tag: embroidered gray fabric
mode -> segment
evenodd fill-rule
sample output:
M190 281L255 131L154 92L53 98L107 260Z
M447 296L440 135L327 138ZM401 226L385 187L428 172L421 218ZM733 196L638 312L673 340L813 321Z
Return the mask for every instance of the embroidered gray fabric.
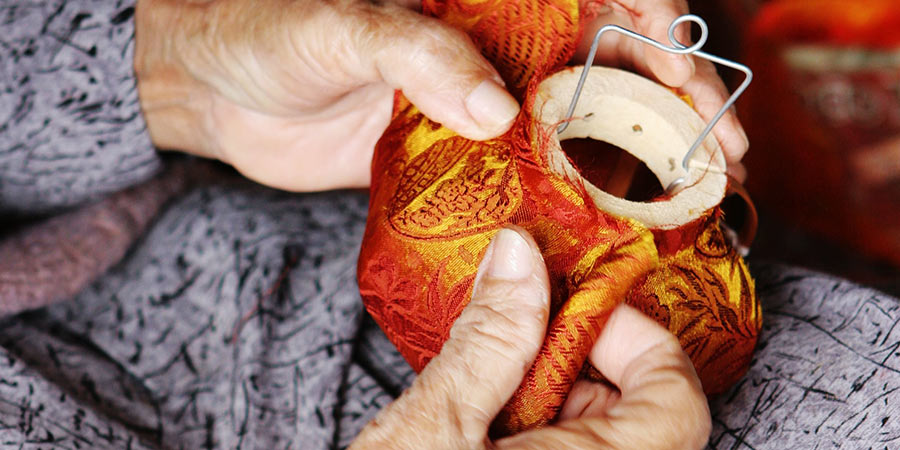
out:
M119 264L69 302L0 320L0 446L14 448L338 448L346 446L373 415L408 386L415 375L363 309L355 281L356 260L366 217L367 196L351 192L300 195L277 192L244 181L202 185L177 198ZM26 2L0 0L0 211L40 213L83 203L146 179L160 165L139 117L129 59L132 32L130 2L97 0ZM807 448L892 448L900 445L900 424L897 418L900 382L899 338L900 304L895 298L828 276L774 264L753 263L766 319L760 345L749 374L728 393L711 400L715 423L710 445L714 449Z
M147 134L140 110L132 66L134 25L132 20L134 0L72 0L36 1L0 0L0 213L24 213L45 212L82 203L123 188L150 177L158 170L160 162Z
M363 310L355 282L355 265L366 214L366 196L354 192L296 195L277 192L248 184L200 187L174 203L124 261L71 302L0 321L0 443L12 446L30 443L46 448L329 448L346 446L370 418L408 385L415 375ZM794 268L768 264L753 264L766 317L760 345L749 374L730 392L711 400L715 420L711 449L785 448L890 448L900 443L897 402L900 374L895 326L900 320L898 300L842 280Z

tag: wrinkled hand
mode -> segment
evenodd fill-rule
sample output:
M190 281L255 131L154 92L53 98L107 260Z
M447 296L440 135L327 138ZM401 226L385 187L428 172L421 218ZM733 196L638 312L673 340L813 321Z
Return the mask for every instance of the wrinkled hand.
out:
M710 120L719 110L730 95L719 77L713 64L705 59L667 53L617 33L605 33L601 39L594 64L630 67L648 77L655 78L663 84L680 89L691 96L696 109L705 120ZM668 27L677 17L689 13L687 0L607 0L595 19L586 25L584 37L575 56L575 62L583 64L596 31L606 24L615 24L644 35L670 47ZM745 181L746 172L740 161L748 150L749 141L735 113L732 109L718 122L713 131L725 155L729 173L740 181ZM689 24L680 24L674 36L686 46L690 43Z
M428 117L471 139L490 139L507 131L520 107L503 88L501 79L464 33L412 10L418 1L310 0L139 0L137 4L135 62L140 100L150 135L156 146L223 160L253 180L292 192L368 186L373 147L390 121L394 89L399 89ZM711 118L727 95L711 64L698 61L695 73L689 58L664 54L612 36L602 47L599 62L616 65L629 65L691 94L702 116ZM608 22L621 24L665 42L668 23L688 8L683 0L618 0L588 28ZM725 150L731 171L743 179L743 170L738 162L748 147L736 117L730 113L714 131Z
M355 0L262 0L139 0L137 6L135 63L140 97L151 138L158 147L181 150L227 162L252 179L279 188L297 191L369 186L372 151L391 118L394 89L400 89L424 114L471 139L487 139L507 132L520 107L502 87L502 80L464 33L396 4Z
M547 272L537 246L526 232L519 229L501 229L488 248L477 275L472 300L454 324L440 354L434 358L402 396L382 411L360 434L352 447L359 448L433 448L456 449L483 448L566 448L678 449L703 448L708 438L711 426L708 407L696 374L674 336L641 313L624 305L614 312L590 354L590 361L616 388L587 381L578 381L564 406L559 421L553 425L491 442L486 438L489 425L519 385L541 346L549 314L549 288Z

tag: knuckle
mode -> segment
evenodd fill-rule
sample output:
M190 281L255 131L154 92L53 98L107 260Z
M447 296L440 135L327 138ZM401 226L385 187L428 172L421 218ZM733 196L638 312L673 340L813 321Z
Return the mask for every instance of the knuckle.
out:
M525 370L530 361L529 356L536 351L546 324L547 312L524 305L520 302L510 301L514 298L508 290L493 293L481 294L471 302L450 330L450 340L465 348L466 355L479 355L471 360L476 366L486 358L490 358L510 370ZM472 366L470 373L476 372L478 367Z
M372 48L381 64L403 64L403 70L383 70L382 72L399 74L403 79L387 81L398 84L428 83L432 91L455 91L475 80L480 80L490 70L482 60L478 51L466 34L434 19L422 17L404 17L408 15L403 13L401 18L393 18L373 27L377 37L372 39L373 43L380 44L379 48Z
M472 310L471 315L481 319L495 322L501 326L515 330L529 330L545 326L549 312L546 303L549 294L544 284L529 281L521 283L497 282L490 280L484 280L474 294L470 306Z
M451 332L451 338L455 337L474 342L480 345L487 345L499 349L506 349L514 346L513 340L518 324L517 318L511 316L511 311L499 309L494 305L473 302L469 305L467 313L461 317L462 321L459 327L452 327Z

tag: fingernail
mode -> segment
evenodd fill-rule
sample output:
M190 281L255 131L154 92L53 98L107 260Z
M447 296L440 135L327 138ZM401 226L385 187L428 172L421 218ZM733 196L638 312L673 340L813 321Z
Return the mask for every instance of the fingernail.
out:
M482 129L493 131L508 127L517 116L520 108L515 99L499 84L492 80L485 80L473 90L465 100L466 107L469 113L478 123Z
M485 275L491 278L511 281L522 280L530 276L533 270L533 255L527 240L514 230L503 228L495 236L493 242L493 248Z

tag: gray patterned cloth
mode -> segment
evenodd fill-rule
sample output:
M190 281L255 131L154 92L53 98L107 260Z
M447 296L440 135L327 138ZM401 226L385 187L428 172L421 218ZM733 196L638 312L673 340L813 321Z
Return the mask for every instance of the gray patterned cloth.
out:
M408 367L389 345L364 336L385 340L364 316L355 280L356 259L365 221L366 197L360 194L340 193L299 196L249 186L212 186L196 190L173 203L125 261L72 301L10 319L0 324L0 443L43 443L74 449L79 443L88 448L326 448L346 445L374 413L399 393L411 375Z
M757 350L749 372L730 392L713 399L714 428L710 447L718 449L832 449L900 449L900 326L900 303L896 298L832 277L800 269L773 264L752 264L752 270L757 280L757 294L762 302L764 324Z
M44 1L0 0L0 213L21 212L41 212L78 204L118 190L150 177L159 167L159 159L151 144L141 117L132 67L134 26L132 21L134 0L62 0Z
M369 419L407 387L415 375L362 308L355 281L356 261L365 221L367 196L354 192L297 195L278 192L246 182L226 181L198 186L175 198L120 263L72 300L0 320L0 448L49 449L341 448L347 445ZM106 0L40 1L0 0L0 212L29 216L79 205L149 178L160 166L139 114L131 71L132 3ZM766 317L758 351L748 375L729 392L710 400L715 417L710 449L900 448L900 337L898 300L832 277L775 264L752 263Z

